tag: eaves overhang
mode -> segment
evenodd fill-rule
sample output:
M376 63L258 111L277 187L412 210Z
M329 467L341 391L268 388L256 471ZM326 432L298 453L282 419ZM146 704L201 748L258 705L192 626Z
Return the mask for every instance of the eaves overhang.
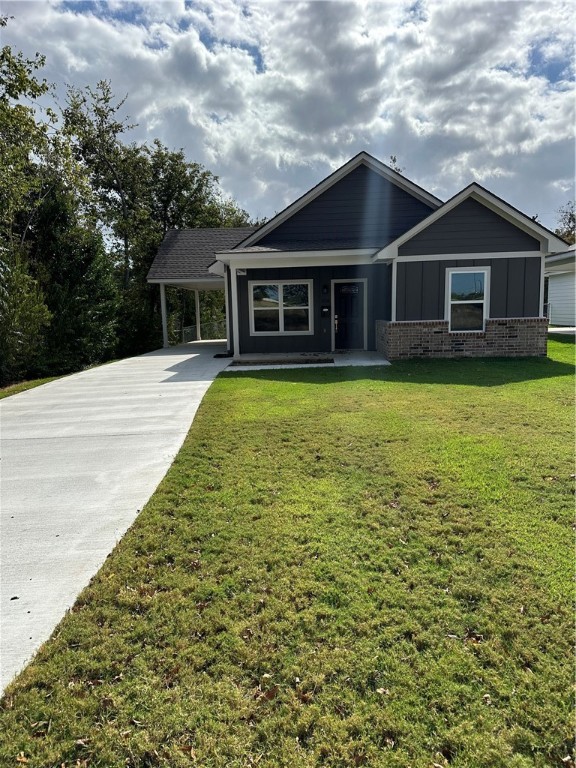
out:
M372 264L374 255L377 249L373 248L358 249L311 251L276 251L272 252L236 251L229 251L216 254L217 261L231 268L271 268L364 265ZM214 264L209 267L209 271L215 273Z
M566 250L566 243L555 234L478 184L474 182L454 196L443 205L397 239L377 252L374 257L374 261L398 260L400 247L433 224L455 208L468 198L472 198L539 241L541 254L552 253L562 250Z

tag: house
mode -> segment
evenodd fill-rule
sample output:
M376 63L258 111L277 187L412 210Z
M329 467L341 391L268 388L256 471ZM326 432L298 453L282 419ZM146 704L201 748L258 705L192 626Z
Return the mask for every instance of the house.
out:
M576 277L575 266L576 246L572 245L569 249L547 256L545 264L545 275L547 283L547 313L549 321L552 326L563 326L576 327Z
M547 320L544 314L544 264L546 255L567 250L565 241L475 182L445 202L363 151L258 229L239 230L190 230L169 232L147 277L150 283L159 283L162 297L167 283L196 290L207 287L225 291L229 353L238 359L254 353L327 353L343 350L377 350L391 360L413 357L505 356L546 355ZM163 300L164 339L167 344L165 305Z

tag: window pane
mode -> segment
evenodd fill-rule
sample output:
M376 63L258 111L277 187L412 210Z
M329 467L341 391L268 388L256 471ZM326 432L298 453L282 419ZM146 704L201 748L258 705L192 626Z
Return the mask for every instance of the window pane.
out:
M254 328L255 332L275 332L279 331L279 310L258 310L254 312Z
M483 330L483 303L473 303L469 304L451 304L451 331L466 330Z
M270 307L278 307L278 303L279 285L257 285L253 287L253 306L266 308Z
M309 313L308 309L286 309L284 312L284 331L289 332L302 332L309 331Z
M484 281L485 273L481 272L477 273L469 272L464 273L451 273L451 299L461 301L479 299L484 299Z
M283 302L285 307L309 307L308 292L308 284L287 284L283 286Z

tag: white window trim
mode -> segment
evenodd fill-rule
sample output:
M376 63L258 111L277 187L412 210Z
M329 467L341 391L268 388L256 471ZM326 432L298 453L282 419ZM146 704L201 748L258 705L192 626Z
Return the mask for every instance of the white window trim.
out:
M304 279L300 280L252 280L248 281L250 328L250 336L297 336L314 335L313 293L313 280ZM309 331L256 331L254 325L254 312L259 310L254 308L253 301L253 286L257 286L276 285L280 288L286 285L294 285L304 284L308 286L308 306L301 309L308 308L309 318ZM279 301L279 315L280 327L282 330L284 321L283 310L284 310L283 301Z
M449 333L484 333L486 322L490 315L490 282L491 268L488 266L476 267L454 267L446 268L445 283L445 318L449 324ZM458 330L460 329L452 330L451 325L451 307L452 303L457 303L461 304L468 303L476 304L481 302L478 300L473 300L457 302L451 302L451 278L452 274L463 273L481 273L482 271L485 275L484 282L483 315L482 330Z

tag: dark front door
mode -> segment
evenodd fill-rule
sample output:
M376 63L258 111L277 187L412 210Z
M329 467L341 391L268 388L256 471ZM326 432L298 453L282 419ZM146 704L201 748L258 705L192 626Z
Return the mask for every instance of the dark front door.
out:
M335 349L364 349L364 290L365 286L364 282L354 281L334 283L334 323Z

